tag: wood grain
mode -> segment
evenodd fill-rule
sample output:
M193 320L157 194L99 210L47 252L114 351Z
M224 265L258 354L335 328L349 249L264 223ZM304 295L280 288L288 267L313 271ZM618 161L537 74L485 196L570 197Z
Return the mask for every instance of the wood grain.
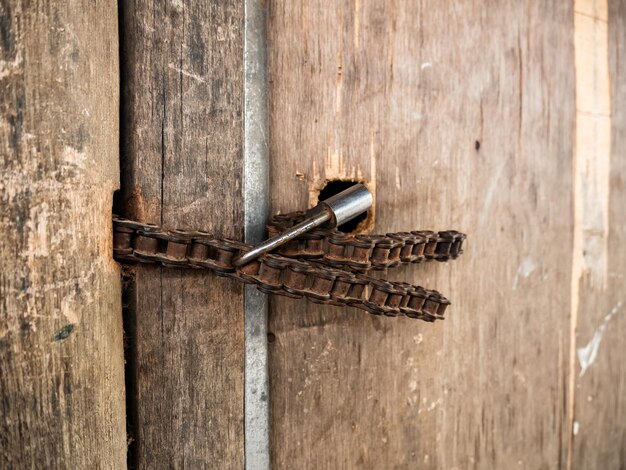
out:
M118 131L119 77L116 2L98 2L74 0L69 2L4 0L0 4L0 283L0 460L2 468L124 468L126 452L120 270L112 258L111 217L112 194L119 184Z
M573 29L573 5L562 2L540 5L535 2L341 2L288 2L277 0L270 2L269 37L270 111L273 211L289 211L309 204L325 179L346 176L365 180L376 192L375 231L454 228L468 233L466 253L456 262L389 271L388 276L439 289L453 301L448 320L432 325L406 319L379 318L358 312L281 299L272 299L270 337L273 463L278 468L557 468L567 461L570 431L567 426L570 336L570 293L572 258L572 192L575 108Z
M142 2L121 2L123 82L123 169L121 207L125 215L142 221L158 223L168 228L202 229L219 236L242 239L242 158L243 2L195 1ZM138 468L201 468L241 468L243 464L243 296L241 284L206 273L138 266L131 271L133 281L128 289L129 314L126 326L129 337L129 387L133 445L129 462Z
M626 113L622 106L626 99L626 1L584 1L578 0L576 4L577 108L577 159L582 182L578 195L580 211L587 216L578 220L580 243L573 255L580 257L580 269L575 280L578 298L574 302L577 308L576 340L573 361L573 384L576 396L571 430L572 448L571 467L578 469L598 468L619 469L626 467L626 367L623 360L626 349L626 291L624 287L626 275L626 160L623 155L626 144Z

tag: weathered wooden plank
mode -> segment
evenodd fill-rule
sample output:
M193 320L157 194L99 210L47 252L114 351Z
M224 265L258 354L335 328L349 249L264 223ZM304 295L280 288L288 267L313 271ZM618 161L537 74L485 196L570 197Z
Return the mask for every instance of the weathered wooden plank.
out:
M270 111L273 210L293 210L311 202L326 178L347 177L365 180L376 192L375 231L458 228L470 235L465 254L453 264L432 264L389 272L389 276L441 290L454 301L447 321L432 325L405 319L376 318L363 313L281 299L272 300L270 353L273 461L276 468L513 468L554 468L566 462L568 440L566 399L569 377L572 228L571 205L574 105L573 5L562 2L541 5L535 2L336 2L331 9L325 2L286 2L277 0L270 2L269 39Z
M626 367L623 360L626 349L626 290L624 283L626 276L626 160L623 155L626 144L626 113L623 106L626 101L626 52L624 45L626 30L626 2L601 0L589 1L577 0L575 6L575 29L577 112L576 152L577 182L575 189L576 234L578 242L574 247L574 255L579 261L574 264L573 305L576 321L576 349L572 354L572 384L576 398L571 428L572 450L571 467L582 469L593 468L616 469L626 467Z
M124 468L126 449L120 270L111 255L111 208L113 191L118 187L118 106L119 88L116 2L111 1L31 2L8 0L0 2L0 301L0 457L2 468Z
M121 208L126 215L142 221L156 222L168 228L203 229L219 236L242 239L242 122L243 2L200 1L156 2L121 2L123 53L123 168ZM195 468L206 465L219 468L240 468L243 464L243 297L241 284L206 273L138 266L132 269L134 284L130 289L128 325L131 367L129 372L134 446L130 461L139 468L154 468L166 465Z

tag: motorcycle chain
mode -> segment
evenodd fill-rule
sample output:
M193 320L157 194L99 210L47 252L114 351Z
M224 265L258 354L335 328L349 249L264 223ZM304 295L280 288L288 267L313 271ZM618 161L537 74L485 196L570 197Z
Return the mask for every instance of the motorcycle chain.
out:
M255 284L262 292L294 298L306 298L314 303L356 307L377 315L394 316L402 315L431 322L442 318L450 302L438 292L402 282L393 282L374 278L366 274L370 270L381 270L401 265L435 260L442 262L456 259L462 252L465 235L456 231L419 231L392 233L384 235L353 235L331 229L317 228L285 244L273 253L267 254L241 267L234 267L231 262L240 252L250 250L251 245L228 239L219 239L203 231L165 230L158 226L124 219L113 215L114 258L122 262L157 263L166 267L208 269L220 276L231 277L248 284ZM304 211L274 216L267 227L270 237L305 219Z

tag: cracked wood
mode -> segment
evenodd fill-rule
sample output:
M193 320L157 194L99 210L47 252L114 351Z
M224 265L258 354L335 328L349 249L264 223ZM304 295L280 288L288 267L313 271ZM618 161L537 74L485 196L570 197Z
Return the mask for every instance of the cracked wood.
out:
M122 119L122 176L121 215L144 222L153 222L170 229L202 229L221 237L243 239L242 157L243 57L243 2L219 1L156 2L151 1L120 2L123 94ZM138 266L133 268L127 293L129 306L126 325L130 348L128 352L128 388L132 443L129 461L138 468L156 468L166 463L179 468L195 468L206 465L219 468L243 468L243 293L241 285L205 272Z
M76 0L71 2L7 0L0 2L0 316L0 459L3 468L124 468L126 461L126 449L120 270L112 258L110 214L113 192L118 186L118 99L119 95L117 10L115 1L96 2Z

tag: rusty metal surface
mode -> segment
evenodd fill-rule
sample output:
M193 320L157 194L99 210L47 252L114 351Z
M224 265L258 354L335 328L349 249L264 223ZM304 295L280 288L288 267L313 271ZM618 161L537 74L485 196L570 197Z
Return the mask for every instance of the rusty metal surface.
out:
M233 259L242 252L251 249L251 245L227 239L215 239L209 233L198 231L164 230L158 226L131 221L114 216L114 257L121 262L159 263L166 267L210 269L218 275L231 277L243 282L256 285L262 292L296 298L304 298L317 303L355 307L376 315L395 316L402 315L431 322L442 318L450 302L438 292L402 282L393 282L372 278L365 273L370 270L380 270L410 263L417 263L435 260L442 262L455 259L461 254L465 235L456 231L419 231L392 233L384 235L353 235L330 229L317 228L289 242L272 254L267 254L250 263L240 267L232 266ZM274 216L268 227L270 237L305 219L304 211Z

